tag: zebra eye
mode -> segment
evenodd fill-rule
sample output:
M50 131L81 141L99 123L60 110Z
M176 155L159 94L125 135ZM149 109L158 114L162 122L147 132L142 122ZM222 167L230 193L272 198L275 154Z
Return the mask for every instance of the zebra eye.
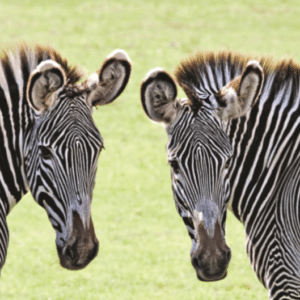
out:
M230 158L226 161L225 165L225 169L228 169L231 163L231 158Z
M175 160L171 160L173 161L169 161L169 163L175 174L178 174L180 170L180 168L178 162Z
M52 153L50 148L43 146L39 146L39 151L41 155L44 159L50 159L52 157Z

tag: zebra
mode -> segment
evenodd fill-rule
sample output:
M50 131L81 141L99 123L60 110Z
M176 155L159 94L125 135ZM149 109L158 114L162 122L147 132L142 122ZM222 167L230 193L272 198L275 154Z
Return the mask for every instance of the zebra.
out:
M300 299L300 142L300 65L290 59L275 60L269 57L250 56L229 51L211 52L198 52L181 62L175 70L175 79L161 68L155 68L149 71L141 85L140 93L142 106L146 114L152 121L163 124L168 136L167 155L171 170L172 188L176 207L185 224L192 242L190 255L192 264L200 281L216 281L226 277L231 254L230 249L225 240L225 227L227 207L244 226L246 238L246 251L253 269L259 280L268 291L269 299ZM177 82L188 97L182 99L177 99Z
M112 52L104 61L101 68L84 81L84 73L75 66L70 65L56 50L48 46L22 44L2 51L0 62L0 272L3 267L7 254L9 235L6 218L12 209L29 190L38 205L44 208L56 233L56 244L60 265L68 270L78 270L84 268L98 253L99 245L91 217L91 203L99 154L103 147L103 139L93 120L92 115L94 107L109 104L120 95L126 86L131 72L131 62L126 52L118 49Z

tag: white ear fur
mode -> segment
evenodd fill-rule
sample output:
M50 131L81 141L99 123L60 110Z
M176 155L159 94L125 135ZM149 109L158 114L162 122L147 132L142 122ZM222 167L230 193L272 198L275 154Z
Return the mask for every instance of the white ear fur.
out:
M262 86L263 75L263 71L260 65L257 61L253 60L247 63L246 69L243 73L240 86L239 93L240 98L242 103L249 104L250 104L249 109L254 104L258 97L256 97L260 94ZM251 99L253 100L251 104Z
M156 122L162 122L166 124L171 123L174 119L176 115L176 110L174 105L177 94L177 90L176 85L174 81L170 75L161 68L154 68L148 72L146 76L141 85L141 99L144 110L148 117L152 120Z
M132 67L130 59L126 52L123 50L117 49L110 54L105 60L102 66L98 71L99 72L93 74L87 79L86 84L90 92L88 100L91 106L104 105L111 103L114 100L122 93L128 83L131 72Z
M48 60L41 62L31 74L28 81L27 88L27 100L30 105L36 112L41 113L49 109L52 105L55 100L53 96L56 91L65 85L66 80L65 73L60 65L56 62L52 60Z
M241 76L234 79L230 82L217 93L216 97L218 98L220 103L224 103L224 105L218 108L218 114L223 120L227 120L233 118L237 118L246 114L256 102L261 92L263 84L264 78L263 71L260 65L257 61L252 60L248 62Z

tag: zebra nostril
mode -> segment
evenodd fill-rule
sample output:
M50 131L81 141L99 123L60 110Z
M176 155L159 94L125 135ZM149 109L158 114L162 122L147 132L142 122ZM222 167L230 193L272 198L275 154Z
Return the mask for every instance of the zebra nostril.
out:
M200 270L200 263L198 258L197 257L193 257L191 260L191 262L194 268L198 270L199 268Z
M227 264L228 264L231 259L231 251L229 248L226 254Z
M65 258L70 261L73 261L75 256L74 255L74 254L70 246L66 245L62 252L62 253Z
M91 259L95 258L97 256L99 249L99 243L98 240L95 244L91 257L93 257Z

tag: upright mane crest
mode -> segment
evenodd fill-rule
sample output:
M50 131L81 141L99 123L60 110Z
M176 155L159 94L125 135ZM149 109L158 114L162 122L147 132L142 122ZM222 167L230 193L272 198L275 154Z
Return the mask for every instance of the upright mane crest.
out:
M64 58L54 49L50 47L44 47L46 48L41 47L37 47L37 51L48 51L53 60L60 64L65 71L66 73L68 83L73 84L77 83L80 79L81 80L84 74L85 73L77 68L79 67L72 65L68 64L68 61Z
M0 57L1 63L5 66L10 65L11 56L15 57L20 56L21 60L25 62L28 61L28 57L34 57L37 65L42 61L47 59L51 59L57 62L62 67L65 72L67 79L68 84L74 84L81 80L84 74L81 70L79 70L77 66L71 65L68 63L67 59L63 58L55 49L50 46L44 46L36 45L32 47L24 43L23 43L0 50Z
M265 77L265 83L271 76L278 87L290 80L299 85L300 79L300 64L296 63L293 59L284 59L277 61L271 56L246 55L238 53L234 53L229 51L221 51L216 53L209 51L211 52L199 52L182 61L175 71L175 77L178 83L185 92L189 99L194 100L205 100L211 93L215 94L230 81L241 74L248 61L255 59L259 62L263 69Z

